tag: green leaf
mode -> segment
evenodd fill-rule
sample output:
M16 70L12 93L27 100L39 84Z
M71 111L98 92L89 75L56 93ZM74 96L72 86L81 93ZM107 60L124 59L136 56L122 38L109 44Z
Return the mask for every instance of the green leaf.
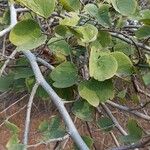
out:
M100 118L97 122L98 127L107 132L111 131L115 125L111 119L106 117L101 117L103 118Z
M106 31L99 31L98 35L97 40L103 47L109 47L111 43L112 39L110 33Z
M116 60L113 56L108 53L104 53L100 51L93 49L92 49L90 54L89 65L89 72L91 77L95 77L93 78L100 81L104 81L104 80L112 78L116 73L116 72L118 68L118 64Z
M121 14L125 16L129 16L133 15L136 11L137 7L137 1L135 0L111 0L111 2L115 10L119 12Z
M48 131L49 123L47 120L45 120L41 122L38 128L39 131L41 132L45 132L47 129Z
M17 134L13 134L15 135L12 135L8 142L7 141L6 148L9 150L14 150L14 148L13 147L19 143L18 135Z
M24 150L25 149L25 145L18 143L21 141L18 139L18 135L16 134L14 134L14 136L13 134L7 143L6 146L7 150Z
M34 12L43 17L48 18L54 10L55 8L55 0L17 0L15 1L19 2L25 6L30 9Z
M144 26L143 26L136 31L135 33L136 37L140 39L145 38L146 38L150 37L150 26L146 25Z
M7 75L9 76L1 77L0 78L0 91L3 92L8 90L12 87L13 83L13 76L11 75Z
M63 137L65 135L65 131L61 124L61 121L59 117L55 116L53 117L52 117L50 122L49 122L47 130L46 131L47 124L46 122L46 127L42 128L44 127L40 128L42 127L39 128L43 130L41 130L45 139L53 139Z
M108 26L109 28L111 24L110 21L111 23L110 18L109 9L109 5L104 4L99 7L101 8L99 8L94 4L89 4L85 5L84 9L86 9L84 10L98 21L98 23L107 28Z
M55 54L60 53L66 56L70 54L71 50L70 45L63 39L59 37L60 38L54 37L53 39L52 37L48 43L48 46L52 52L57 53Z
M80 101L76 101L73 106L72 110L74 115L81 119L81 120L88 121L92 121L93 120L93 116L94 110L92 106L87 103L87 102L83 100L78 100Z
M96 107L98 106L100 102L104 102L108 100L109 99L113 99L114 95L113 85L111 80L107 80L102 82L92 79L91 80L82 82L83 83L80 83L78 88L80 96L84 99L88 101L92 106Z
M66 16L64 19L60 20L60 25L71 26L76 26L78 23L80 19L77 13L73 12L72 12L68 14L70 16Z
M82 35L82 37L80 38L83 43L89 43L96 40L98 33L98 29L94 26L90 24L86 24L82 26L79 26L76 30L78 33Z
M15 78L12 89L14 92L20 92L26 90L26 88L25 79L23 78L18 79L16 80Z
M123 99L124 99L127 93L127 89L120 91L117 95L118 98Z
M74 64L73 64L69 62L65 62L63 63L58 66L52 71L50 75L53 81L56 81L53 84L54 87L61 88L66 88L71 86L75 84L78 80L78 73L77 69Z
M129 120L127 125L128 131L129 132L127 136L124 136L120 139L125 143L131 143L129 144L137 142L142 138L142 132L143 132L141 128L138 124L136 120L130 119L132 120Z
M133 65L129 57L124 54L125 53L119 52L115 51L117 52L113 52L112 55L117 61L118 65L118 69L117 70L116 75L123 77L125 77L131 75L133 72Z
M14 124L8 121L5 121L5 124L8 129L14 134L17 134L19 132L19 128Z
M76 11L80 9L80 1L78 0L60 0L60 2L65 10L70 11Z
M15 80L23 78L27 78L33 76L34 74L31 68L25 67L23 67L19 68L19 67L15 69L14 72L14 78Z
M133 54L134 54L134 48L129 44L120 40L115 41L117 42L115 46L114 47L114 51L117 51L122 52L126 55L129 56Z
M10 11L9 10L5 10L5 12L4 12L2 17L0 17L0 24L7 25L11 24L10 23Z
M60 35L61 36L66 36L68 31L69 31L68 27L64 25L59 25L55 27L55 30L56 34Z
M9 36L9 40L15 45L19 48L17 48L18 52L20 50L30 50L40 46L40 45L44 44L46 40L46 36L44 35L42 35L42 33L40 29L40 27L34 20L28 19L29 20L24 20L19 22L11 31Z
M139 21L144 23L146 25L150 25L150 10L149 9L145 9L141 11L142 19L139 20Z
M92 148L94 141L90 136L82 136L83 141L86 143L89 148L89 149L93 149ZM79 150L76 144L74 147L74 150Z
M150 72L149 72L144 75L142 76L144 77L142 77L145 85L150 85Z

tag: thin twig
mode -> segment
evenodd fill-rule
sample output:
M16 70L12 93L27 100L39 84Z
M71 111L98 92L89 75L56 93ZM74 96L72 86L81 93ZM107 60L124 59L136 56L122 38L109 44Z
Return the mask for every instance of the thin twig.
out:
M24 99L27 95L28 96L27 94L25 95L18 100L16 101L12 104L0 112L0 114L4 113L5 112L13 106Z
M147 139L147 140L136 143L131 145L125 146L120 147L111 149L112 150L131 150L137 148L143 148L149 146L146 144L150 144L150 138Z
M63 137L58 138L54 139L51 139L47 141L42 141L36 144L26 146L28 147L26 148L30 148L37 147L43 144L47 145L48 144L52 142L55 142L62 141L69 138L69 135L68 134Z
M109 108L103 103L101 103L102 108L104 109L110 118L111 118L115 125L118 129L120 132L121 133L124 135L129 135L127 133L122 127L117 120L113 115Z
M15 50L14 50L9 57L5 62L1 68L0 73L0 77L1 77L5 69L12 58L16 55L17 51Z
M125 106L123 106L121 105L108 100L106 103L121 110L125 111L132 114L144 119L150 121L150 116L144 114L137 111L130 111L130 108L129 108Z
M25 127L24 134L23 143L25 146L26 147L28 143L28 137L30 125L31 111L34 97L38 88L39 84L37 83L36 82L32 89L28 104L27 105L27 110L25 123Z
M13 2L11 3L9 3L10 13L10 25L6 28L4 30L0 31L0 37L1 37L7 33L16 25L17 21L17 14L13 4Z
M117 147L121 146L120 145L116 137L112 131L111 130L110 134L114 141Z

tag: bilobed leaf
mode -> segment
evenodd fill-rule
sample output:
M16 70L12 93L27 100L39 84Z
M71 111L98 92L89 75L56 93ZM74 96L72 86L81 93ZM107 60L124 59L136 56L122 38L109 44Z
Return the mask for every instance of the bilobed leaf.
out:
M77 69L74 64L73 64L69 62L65 62L63 63L58 66L52 71L50 75L53 81L56 81L53 84L54 87L61 88L65 88L69 87L73 85L77 82L78 78L78 74Z
M12 87L13 83L14 79L13 81L13 76L11 75L7 75L9 76L1 77L0 78L0 92L3 92L8 90Z
M139 21L144 23L146 25L150 25L150 10L149 9L145 9L141 11L142 19L139 20Z
M150 85L150 72L147 73L142 76L144 77L142 77L145 85Z
M48 18L54 10L55 8L55 0L15 0L17 1L24 5L25 6L30 9L34 12L43 17Z
M116 75L120 76L125 77L132 74L133 72L133 65L129 57L124 54L125 53L119 52L115 51L117 52L113 52L112 55L117 61L118 65L118 69L117 70Z
M142 138L142 134L143 130L141 128L138 124L136 120L130 119L132 120L129 120L127 125L128 131L128 135L126 136L124 136L120 139L125 143L131 143L129 144L136 142L137 142Z
M101 5L99 9L95 4L87 4L86 6L85 4L84 10L98 21L98 23L105 27L109 27L111 25L110 20L109 10L109 6L105 4Z
M7 143L6 146L7 150L21 150L25 149L25 145L24 145L18 142L20 141L17 134L14 134L14 136L13 134Z
M78 88L80 96L84 99L88 101L91 105L96 107L98 106L100 102L104 102L108 100L109 99L113 99L114 95L113 85L111 80L107 80L102 82L92 79L91 80L82 82L83 83L80 83Z
M60 2L65 10L70 11L76 11L80 9L80 1L78 0L60 0Z
M116 73L116 72L118 68L118 64L115 58L108 53L104 53L98 50L94 49L92 49L90 55L89 64L89 68L90 76L99 81L104 81L104 80L112 78Z
M66 16L64 19L60 20L60 25L71 26L76 26L77 25L80 18L79 17L77 13L73 12L72 12L68 14L70 16Z
M107 132L111 131L115 125L114 124L112 120L110 118L106 117L101 117L103 118L100 118L97 122L98 127Z
M64 25L59 25L55 27L55 30L56 34L57 34L61 36L66 36L68 32L68 27Z
M74 115L81 119L81 120L88 121L92 121L93 119L93 112L94 110L92 106L87 102L83 100L79 100L75 102L72 109Z
M71 50L70 46L64 39L55 37L53 38L51 38L48 43L48 47L49 47L51 51L57 54L59 53L65 55L66 56L70 54Z
M133 15L136 11L137 5L137 1L135 0L111 0L112 6L113 4L114 9L120 13L125 16L129 16Z
M48 127L46 130L47 124L46 122L46 127L42 128L44 127L40 127L40 129L42 129L41 131L44 137L44 139L47 139L45 140L50 139L54 139L62 137L65 135L65 131L63 126L61 125L61 121L59 117L55 116L51 118L50 122L48 122Z
M49 122L45 120L41 122L38 128L39 131L42 132L46 132L44 131L48 130L49 124Z
M110 33L106 31L99 31L98 35L97 40L103 47L109 47L111 43L112 39Z
M98 12L98 7L94 4L88 4L84 6L84 10L93 17L97 16Z
M17 50L30 50L39 46L45 43L46 39L46 36L44 35L42 35L42 33L40 29L40 27L34 20L28 19L29 20L24 20L19 22L16 25L11 31L9 36L9 40L15 45L18 47Z
M120 40L118 40L117 39L116 44L114 47L114 51L117 51L122 52L126 55L129 56L133 54L134 54L134 48L129 44Z
M14 134L18 133L19 131L19 129L15 124L8 121L5 121L5 124L8 129Z
M146 38L150 37L150 26L148 25L144 25L146 26L143 26L136 31L135 34L137 38L141 39L142 38Z
M94 26L90 24L86 24L82 26L80 26L75 30L80 34L82 34L82 37L80 38L82 42L87 43L89 43L96 40L98 33L98 29Z
M26 78L33 76L34 74L31 68L25 67L19 68L19 67L15 69L14 72L14 78L15 80L19 79Z

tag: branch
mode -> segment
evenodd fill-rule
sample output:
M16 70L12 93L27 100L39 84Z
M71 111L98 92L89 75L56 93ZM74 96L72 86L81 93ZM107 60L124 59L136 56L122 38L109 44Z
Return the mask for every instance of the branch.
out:
M120 147L111 149L112 150L129 150L137 148L143 148L147 146L148 143L149 145L150 141L150 138L144 141L140 141L142 142L136 143L131 145L125 146Z
M104 109L110 118L111 118L115 125L122 134L126 136L127 135L129 135L127 133L122 127L117 120L113 115L109 108L103 103L101 103L102 108Z
M129 108L125 106L120 105L111 101L107 101L106 103L108 103L110 105L119 109L127 112L133 114L146 120L150 121L150 116L144 114L137 111L130 111L130 108Z
M80 150L89 150L89 149L79 134L71 118L66 109L62 100L51 87L46 81L43 76L38 65L36 61L37 61L35 56L29 51L25 51L23 52L26 57L27 57L30 62L31 66L36 78L37 83L42 86L49 95L51 99L58 109L67 127L68 127L69 133L72 138ZM15 9L13 4L10 4L11 23L11 27L15 25L17 22L17 13ZM1 32L1 36L5 34L6 32L4 33L3 31L3 34ZM9 28L9 32L11 29L12 28ZM6 30L8 31L8 29Z
M7 59L3 65L0 70L0 77L1 77L5 69L12 58L16 55L17 51L15 49Z
M150 47L142 43L134 42L131 40L118 33L117 33L110 31L109 31L112 36L122 40L129 44L136 45L139 47L144 49L148 51L149 53L150 51Z
M17 21L17 14L15 9L13 3L9 3L10 13L10 25L5 29L1 31L0 32L0 37L1 37L7 33L16 25Z
M27 110L25 123L25 127L24 134L23 143L25 146L26 147L28 143L28 137L30 125L31 107L32 109L33 100L39 85L40 84L36 83L35 84L32 89L28 104L27 105Z
M30 145L27 146L27 148L37 147L43 144L47 144L46 145L52 142L57 142L62 141L66 139L68 139L69 135L68 134L63 137L58 138L54 139L51 139L47 141L42 141L36 144Z
M26 57L27 57L30 62L31 66L36 78L36 80L45 90L49 95L51 99L58 109L65 123L68 128L69 133L72 138L76 144L79 148L79 149L84 150L89 150L89 149L79 134L72 120L65 107L63 102L62 101L62 100L51 87L46 81L43 76L36 61L37 60L35 56L29 51L25 51L23 52Z

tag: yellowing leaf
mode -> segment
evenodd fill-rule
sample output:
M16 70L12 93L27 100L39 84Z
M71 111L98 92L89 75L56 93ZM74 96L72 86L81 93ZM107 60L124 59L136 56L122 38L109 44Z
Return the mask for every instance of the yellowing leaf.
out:
M118 68L118 64L115 58L108 53L103 53L100 51L93 49L92 48L90 55L89 64L89 68L90 76L97 80L102 81L107 80L105 79L109 79L111 78L115 75Z
M43 17L48 18L54 10L55 8L55 0L15 0L17 1L24 5L25 6L30 9L34 12Z
M80 83L78 88L80 96L84 99L88 101L92 106L96 107L98 106L100 102L104 102L108 100L108 99L112 99L114 97L114 93L112 81L111 80L107 80L102 82L92 79L91 80L82 82L83 83Z
M137 1L135 0L111 0L113 6L115 10L119 12L120 13L125 16L129 16L135 13L136 11L137 5Z
M69 87L73 85L77 82L78 78L78 73L76 68L75 65L69 62L65 62L63 63L58 66L52 71L50 75L53 81L56 81L53 83L53 87L54 86L58 88L65 88Z
M60 2L63 6L65 10L70 11L76 11L80 9L80 1L78 0L60 0Z
M34 20L30 19L27 20L24 20L17 23L15 27L11 30L9 37L9 39L14 45L18 46L17 50L30 50L39 46L43 44L46 40L46 36L44 34L43 36L39 26Z

